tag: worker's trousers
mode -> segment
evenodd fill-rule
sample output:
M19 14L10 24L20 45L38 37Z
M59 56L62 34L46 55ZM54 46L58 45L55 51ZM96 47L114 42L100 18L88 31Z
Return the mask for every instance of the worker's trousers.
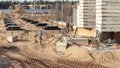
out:
M40 36L39 38L39 44L41 44L41 40L42 40Z

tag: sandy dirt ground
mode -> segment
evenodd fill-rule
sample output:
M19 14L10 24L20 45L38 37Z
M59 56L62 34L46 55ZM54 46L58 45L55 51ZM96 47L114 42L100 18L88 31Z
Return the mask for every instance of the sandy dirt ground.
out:
M6 40L7 36L11 36L11 31L6 31L4 25L3 21L1 19L0 24L0 54L1 52L0 59L0 68L120 68L120 50L102 50L90 51L86 49L75 45L71 46L66 50L64 55L59 54L56 50L55 47L55 43L61 35L60 33L58 34L57 34L53 32L49 33L45 33L43 38L41 46L40 44L35 42L34 39L35 39L34 36L35 35L37 30L41 28L36 27L33 25L25 22L19 19L15 19L14 21L23 28L29 30L31 30L32 31L28 33L30 34L26 36L27 38L28 39L21 38L23 33L22 31L14 31L13 37L14 36L18 36L19 40L18 40L15 42L11 43ZM37 20L41 21L40 19ZM45 22L47 22L46 20Z

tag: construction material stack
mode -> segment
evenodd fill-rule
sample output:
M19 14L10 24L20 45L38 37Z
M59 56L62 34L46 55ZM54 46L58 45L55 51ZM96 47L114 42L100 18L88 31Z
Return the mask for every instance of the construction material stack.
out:
M96 19L95 21L96 17L96 13L95 15L96 11L96 4L95 6L96 0L80 0L79 3L79 4L77 8L77 14L78 12L77 17L77 26L85 28L94 28L95 27L95 23Z
M96 0L96 28L101 32L119 32L120 30L120 0Z

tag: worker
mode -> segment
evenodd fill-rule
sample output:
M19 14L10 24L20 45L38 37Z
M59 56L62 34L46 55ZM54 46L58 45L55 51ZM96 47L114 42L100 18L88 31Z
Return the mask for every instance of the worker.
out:
M70 25L70 26L71 31L75 30L73 29L73 25Z
M22 38L20 39L24 39L27 40L29 38L27 38L29 35L29 31L27 30L23 30L23 32L20 37Z
M38 43L37 36L37 34L35 34L34 37L34 42L37 43Z
M100 37L100 33L98 29L96 29L95 32L95 37L94 35L95 39L95 42L97 50L99 48L100 40L99 41Z
M70 27L69 23L66 23L66 31L69 32L69 27Z
M43 34L41 28L38 32L38 39L40 44L41 44L42 36Z
M24 30L24 36L26 40L29 38L27 38L29 35L29 31L28 30Z
M66 23L66 30L69 34L70 29L72 32L74 29L73 30L73 25L69 23Z

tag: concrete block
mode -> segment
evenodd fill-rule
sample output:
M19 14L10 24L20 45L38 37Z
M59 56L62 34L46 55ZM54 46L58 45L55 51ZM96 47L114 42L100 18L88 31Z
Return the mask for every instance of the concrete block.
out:
M64 52L66 50L67 44L68 43L62 42L57 42L56 45L56 51Z
M15 36L8 36L7 39L8 42L13 42L17 41L17 37Z

